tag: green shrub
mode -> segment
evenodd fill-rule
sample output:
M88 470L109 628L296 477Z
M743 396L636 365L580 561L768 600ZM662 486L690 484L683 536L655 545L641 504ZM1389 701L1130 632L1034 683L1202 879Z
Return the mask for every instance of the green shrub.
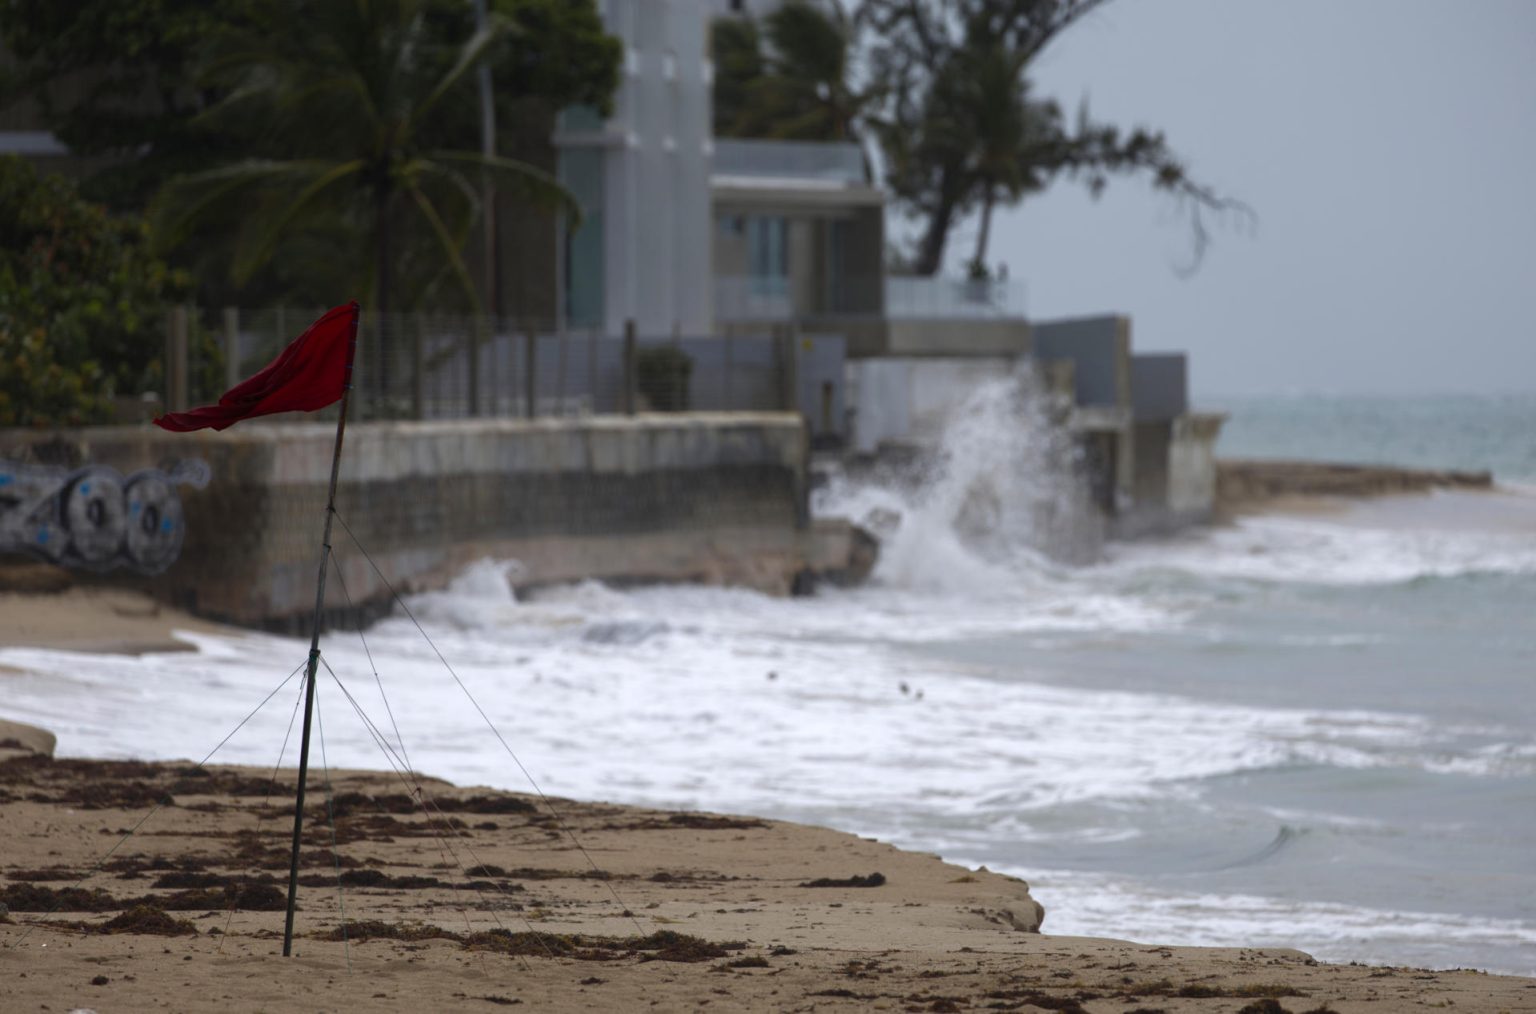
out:
M110 216L105 209L80 198L73 183L61 176L41 174L17 156L0 158L0 425L45 427L109 421L114 395L133 395L159 387L164 346L165 306L186 297L188 281L148 253L144 224L136 219Z
M660 346L640 350L637 355L637 386L651 408L657 411L688 411L690 404L690 381L694 362L689 355L674 346Z

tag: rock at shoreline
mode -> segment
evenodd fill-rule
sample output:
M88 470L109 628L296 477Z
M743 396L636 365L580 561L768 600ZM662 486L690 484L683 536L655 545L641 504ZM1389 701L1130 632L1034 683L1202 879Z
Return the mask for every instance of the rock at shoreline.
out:
M56 746L56 736L47 730L23 723L0 719L0 761L19 756L30 755L38 755L52 757Z

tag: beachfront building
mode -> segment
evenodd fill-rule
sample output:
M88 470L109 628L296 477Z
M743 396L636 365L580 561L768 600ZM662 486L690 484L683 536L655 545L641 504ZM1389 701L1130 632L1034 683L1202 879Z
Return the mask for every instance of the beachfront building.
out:
M1213 444L1219 422L1188 413L1183 356L1132 356L1129 318L1115 316L1037 323L1027 320L1022 280L892 276L886 271L886 198L858 144L710 137L712 69L707 56L708 15L763 17L777 0L712 0L708 8L667 0L628 0L602 5L606 24L625 43L624 73L611 117L603 121L588 109L564 112L555 138L561 177L583 204L584 223L563 240L563 324L617 335L631 322L640 334L775 335L777 372L784 373L816 440L867 455L930 444L978 385L1027 359L1072 408L1062 419L1081 451L1091 496L1111 529L1131 534L1207 517L1214 499Z
M562 323L568 327L620 334L628 323L645 334L705 334L712 330L711 288L702 281L710 276L710 121L712 69L707 53L708 24L696 4L665 0L611 0L601 5L606 28L624 43L624 60L612 114L605 119L587 107L568 109L560 115L554 139L560 180L573 192L583 211L582 225L562 235L560 257Z
M727 327L750 330L833 314L877 317L884 312L885 195L871 180L862 151L854 144L714 139L711 132L712 66L708 58L709 9L676 0L627 0L602 4L605 25L626 47L622 75L609 118L583 107L562 112L554 136L559 176L582 206L583 222L561 238L561 323L567 328L619 334L630 321L640 334L706 335ZM761 14L773 5L717 2L713 14Z

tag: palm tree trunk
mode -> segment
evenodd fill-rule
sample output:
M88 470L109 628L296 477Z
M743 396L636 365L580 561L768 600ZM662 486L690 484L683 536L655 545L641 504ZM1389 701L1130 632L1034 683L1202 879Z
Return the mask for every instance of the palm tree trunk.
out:
M945 167L940 183L938 204L928 216L928 222L919 246L914 271L918 276L928 277L937 274L941 268L948 235L965 192L952 183L962 174Z
M989 183L984 185L984 193L980 223L971 269L972 277L983 277L985 273L985 261L990 233L990 223L995 201L995 191L993 186Z
M918 254L914 267L914 274L925 277L935 275L941 266L948 233L953 220L955 209L955 203L944 196L936 208L929 215L928 222L918 248Z
M379 360L377 369L379 405L387 404L390 377L388 336L390 328L388 319L392 280L392 263L388 215L390 194L387 187L380 186L375 189L376 243L375 286L374 299L378 324L378 338L377 347Z

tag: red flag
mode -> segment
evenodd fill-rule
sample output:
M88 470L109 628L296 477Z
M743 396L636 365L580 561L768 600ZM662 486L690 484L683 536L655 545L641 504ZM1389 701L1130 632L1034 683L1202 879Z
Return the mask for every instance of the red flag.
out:
M263 369L222 395L217 404L164 415L152 421L165 430L183 432L210 427L220 431L244 419L285 411L315 411L338 401L349 386L359 309L355 301L332 309L322 316Z

